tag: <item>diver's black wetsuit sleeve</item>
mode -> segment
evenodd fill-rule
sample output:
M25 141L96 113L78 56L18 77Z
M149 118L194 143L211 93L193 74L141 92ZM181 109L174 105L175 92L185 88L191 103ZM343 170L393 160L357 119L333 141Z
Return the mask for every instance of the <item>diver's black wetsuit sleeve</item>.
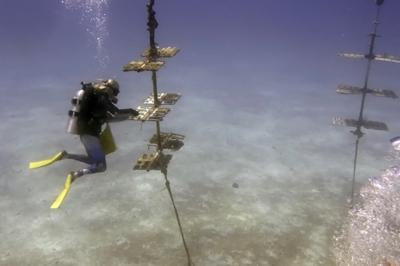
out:
M140 113L139 112L131 108L126 108L128 109L119 109L118 112L120 114L126 114L136 116Z
M121 113L121 111L118 107L113 104L107 99L106 106L108 108L106 108L108 112L112 113L114 115L118 115L116 114Z
M107 111L114 115L122 114L137 116L139 113L135 110L131 108L124 109L120 109L110 101L108 97L104 95L101 100L105 106Z
M140 113L135 110L131 108L121 109L118 108L118 107L111 103L109 103L108 107L108 111L114 115L120 115L118 114L125 115L131 115L136 116Z
M112 116L109 116L107 120L109 122L118 122L126 120L131 116L136 116L139 114L136 110L132 109L118 109L118 111L116 114L112 114Z
M111 102L107 96L103 96L105 97L102 99L104 105L105 105L107 112L111 113L112 116L107 119L110 122L114 122L126 120L130 115L135 116L136 116L140 113L135 110L131 108L124 109L120 109L115 105Z

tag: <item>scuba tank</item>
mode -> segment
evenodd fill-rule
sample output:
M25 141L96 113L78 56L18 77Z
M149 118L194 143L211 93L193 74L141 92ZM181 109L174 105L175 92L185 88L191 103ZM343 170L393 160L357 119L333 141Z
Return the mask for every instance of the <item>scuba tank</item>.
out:
M85 83L81 82L82 87L76 94L71 101L72 106L68 113L69 119L67 125L67 133L79 135L80 134L78 126L78 120L79 114L82 108L82 101L85 95L86 90L90 90L89 94L92 95L92 93L97 94L106 94L112 103L117 103L117 96L119 92L119 86L118 82L112 79L106 80L100 80L93 82L89 83Z
M85 85L82 81L82 88L75 94L77 95L73 97L71 101L72 106L68 113L69 119L68 118L67 128L67 132L71 134L79 134L78 125L78 118L81 107L82 100L87 86L91 85L90 83Z

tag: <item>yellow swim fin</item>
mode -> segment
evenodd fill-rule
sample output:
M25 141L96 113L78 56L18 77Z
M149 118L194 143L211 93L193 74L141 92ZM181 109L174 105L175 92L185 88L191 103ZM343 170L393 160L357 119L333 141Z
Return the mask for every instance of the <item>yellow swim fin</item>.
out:
M42 167L47 166L61 159L65 152L63 151L58 153L52 157L48 159L40 161L32 162L29 163L29 169L33 169Z
M71 174L68 174L68 175L65 182L63 190L60 193L57 197L55 201L53 203L50 208L53 209L58 209L60 205L61 205L64 200L70 189L71 184L72 182L72 178Z

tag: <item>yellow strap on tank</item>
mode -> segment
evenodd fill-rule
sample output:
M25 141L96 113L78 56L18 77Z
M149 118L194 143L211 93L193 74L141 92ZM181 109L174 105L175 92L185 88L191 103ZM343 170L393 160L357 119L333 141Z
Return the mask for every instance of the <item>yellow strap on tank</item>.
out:
M50 208L53 209L58 209L60 205L61 205L64 200L70 189L71 184L72 180L72 178L71 174L69 174L66 179L63 190L60 193L57 197L55 201L53 203Z
M32 162L29 163L29 169L33 169L43 167L51 164L60 159L62 158L63 152L60 152L58 153L52 157L48 159L40 161Z

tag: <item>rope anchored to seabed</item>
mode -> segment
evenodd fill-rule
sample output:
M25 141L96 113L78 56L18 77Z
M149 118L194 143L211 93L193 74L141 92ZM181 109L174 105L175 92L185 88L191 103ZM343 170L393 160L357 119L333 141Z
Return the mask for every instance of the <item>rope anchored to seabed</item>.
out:
M155 40L155 31L159 24L155 17L156 13L153 8L154 4L154 0L148 0L147 7L148 19L147 23L149 35L149 47L142 55L143 59L136 61L132 61L124 66L124 71L134 71L138 72L147 71L151 71L152 89L152 94L144 101L144 105L138 107L139 113L138 118L133 118L142 121L153 121L156 125L156 132L150 140L149 147L156 147L155 153L147 154L143 154L138 160L134 168L138 170L160 170L164 176L166 189L167 189L171 200L185 251L187 256L188 266L193 266L189 250L185 238L180 217L174 199L167 173L167 168L172 155L163 153L164 148L175 151L179 149L183 146L183 135L173 133L161 132L160 125L164 117L170 110L166 105L172 105L176 103L181 96L179 93L158 93L157 82L157 71L166 63L158 59L175 56L179 49L174 47L159 48Z
M188 262L188 266L194 266L193 262L192 262L190 254L185 238L182 225L180 219L178 211L176 207L173 195L171 190L170 183L168 179L167 173L167 169L165 167L162 171L163 174L165 179L165 185L168 191L174 210L177 222L179 227L180 233L185 250L187 257Z

